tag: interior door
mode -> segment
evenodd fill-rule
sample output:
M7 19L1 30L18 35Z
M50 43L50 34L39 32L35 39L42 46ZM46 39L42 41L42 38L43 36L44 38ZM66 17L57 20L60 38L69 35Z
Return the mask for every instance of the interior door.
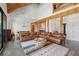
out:
M66 34L66 23L64 23L63 26L63 32L65 36Z

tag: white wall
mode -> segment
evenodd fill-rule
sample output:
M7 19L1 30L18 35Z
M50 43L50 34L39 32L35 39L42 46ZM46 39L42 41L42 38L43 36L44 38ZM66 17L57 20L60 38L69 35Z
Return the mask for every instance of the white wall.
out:
M51 3L40 3L39 6L38 6L39 8L38 8L38 17L37 20L43 19L41 19L49 16L52 15L53 8ZM47 31L47 26L45 27L45 24L42 25L42 27L40 28L41 30L46 30ZM51 29L49 31L51 31ZM47 22L46 25L47 25ZM50 22L51 23L51 22ZM51 24L50 25L51 25ZM46 29L45 28L46 28Z
M56 26L56 31L60 32L60 18L57 18L55 22Z
M20 8L9 14L10 17L8 17L9 19L8 23L11 24L7 27L13 28L11 29L15 32L20 31L26 31L30 30L31 27L30 26L31 23L36 21L40 19L48 16L52 14L52 11L51 4L43 3L39 3L41 4L33 4ZM10 27L10 25L11 25L11 26Z
M39 10L38 8L39 12L38 11L39 14L38 19L41 19L49 16L52 15L53 8L51 3L41 3L39 6Z
M66 34L67 32L67 39L77 41L79 41L79 13L75 13L77 14L68 15L70 16L65 16L64 19L63 23L66 23L67 25L66 30L67 30Z
M32 5L25 6L16 10L13 12L9 14L10 18L10 22L9 20L10 25L13 25L11 27L13 28L11 28L14 32L21 31L26 31L30 30L30 25L32 21L33 23L33 19L35 21L37 19L38 15L37 11L38 12L37 8L38 10L38 6L35 4L30 4Z

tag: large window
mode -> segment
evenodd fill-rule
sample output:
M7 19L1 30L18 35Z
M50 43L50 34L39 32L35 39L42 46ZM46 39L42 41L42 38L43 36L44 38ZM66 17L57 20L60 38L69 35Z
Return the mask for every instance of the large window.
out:
M3 47L5 42L5 33L6 35L5 30L6 28L7 30L7 19L5 14L0 7L0 51Z
M3 45L2 38L2 12L0 8L0 48L1 50Z

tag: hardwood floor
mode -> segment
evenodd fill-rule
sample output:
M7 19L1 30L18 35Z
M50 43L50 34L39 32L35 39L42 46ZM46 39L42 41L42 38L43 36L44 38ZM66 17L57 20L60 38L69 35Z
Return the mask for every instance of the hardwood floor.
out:
M79 56L79 42L77 41L75 41L67 40L65 46L69 48L74 51L74 56Z

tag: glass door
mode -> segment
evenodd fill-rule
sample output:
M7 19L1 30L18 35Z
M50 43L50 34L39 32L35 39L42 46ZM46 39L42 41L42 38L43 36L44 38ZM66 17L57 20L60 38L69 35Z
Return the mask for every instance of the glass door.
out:
M3 12L3 21L2 19L3 25L3 42L4 44L7 40L7 32L6 34L7 26L7 18L5 14Z
M6 40L7 36L7 32L6 34L7 26L7 17L1 8L0 9L0 51L2 49L7 39Z
M1 50L3 46L2 35L2 13L0 8L0 50Z

